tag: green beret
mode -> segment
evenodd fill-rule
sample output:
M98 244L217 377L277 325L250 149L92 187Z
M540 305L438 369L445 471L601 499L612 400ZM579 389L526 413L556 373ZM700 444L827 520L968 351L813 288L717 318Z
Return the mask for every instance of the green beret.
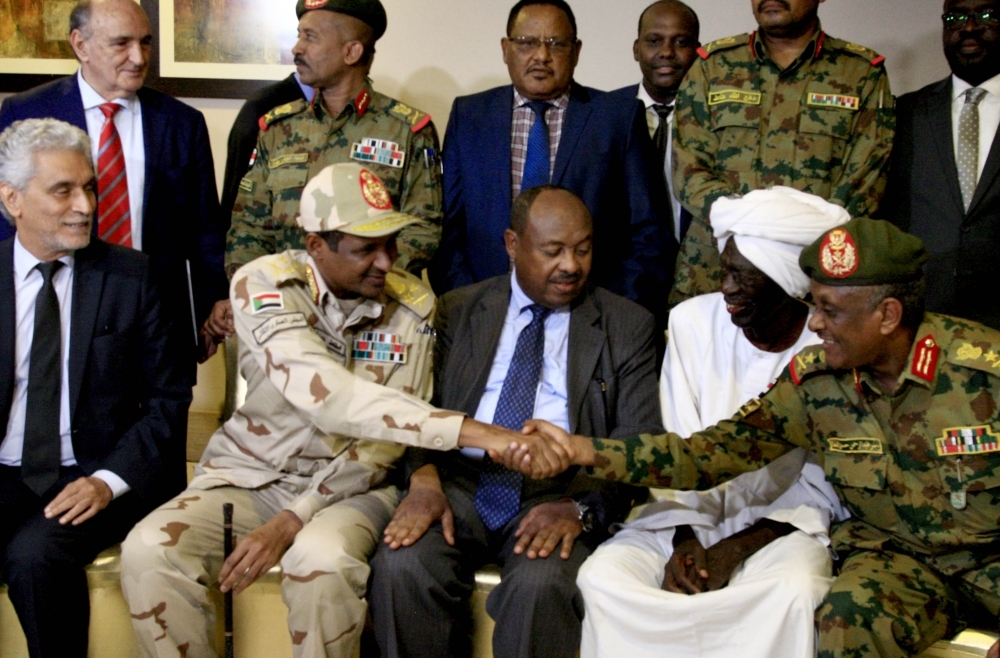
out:
M821 284L833 286L869 286L910 282L918 279L923 275L922 266L929 257L924 245L919 238L904 232L887 221L856 217L846 224L828 231L800 253L799 262L801 269L813 280Z
M374 40L381 38L387 29L387 16L384 8L379 0L298 0L296 7L297 16L301 19L304 13L311 10L323 9L345 14L356 18L370 26L374 33Z

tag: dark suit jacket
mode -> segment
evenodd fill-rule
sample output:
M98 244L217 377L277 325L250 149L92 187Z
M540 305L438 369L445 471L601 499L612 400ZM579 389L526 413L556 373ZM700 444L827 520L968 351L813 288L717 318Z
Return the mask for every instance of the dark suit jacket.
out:
M158 287L153 284L148 257L135 251L93 240L90 246L75 253L69 365L69 392L73 450L80 467L88 474L104 468L120 476L151 508L182 489L185 481L184 446L187 408L191 400L191 388L178 355L176 338L162 312ZM6 432L14 389L16 324L13 261L14 237L0 243L0 425Z
M677 249L669 219L666 188L649 135L642 104L619 93L607 94L574 83L563 126L552 182L567 188L582 198L594 218L595 248L591 281L642 304L657 314L665 307L666 293L671 284ZM508 257L503 244L503 232L509 225L511 206L511 126L513 114L513 86L504 86L454 100L444 143L445 216L442 241L432 269L436 292L440 293L508 272Z
M928 283L927 310L966 318L1000 329L1000 299L987 288L997 278L995 262L1000 244L1000 188L997 184L1000 163L1000 131L995 139L968 212L964 210L955 160L951 102L952 84L950 77L899 98L896 103L897 123L887 190L882 203L881 215L924 241L930 255L925 271Z
M150 258L150 264L162 286L165 312L171 317L190 359L189 376L194 374L194 324L200 327L215 302L228 296L228 285L223 266L227 217L224 222L219 207L212 156L205 119L200 112L155 90L144 88L137 93L141 103L145 160L144 208L142 222L142 249ZM65 121L86 131L87 127L77 78L75 74L6 99L0 107L0 131L17 120L49 117ZM186 262L190 262L195 315L192 319ZM10 226L2 222L0 241L11 234Z
M221 200L221 208L228 227L233 208L239 189L239 183L249 170L250 158L257 144L260 117L276 107L303 98L302 91L293 74L280 82L267 86L250 97L242 107L236 118L229 135L226 165Z
M626 437L641 433L662 431L656 378L653 316L639 305L597 287L577 301L571 309L568 352L568 383L570 431L592 437ZM435 406L475 415L487 382L506 317L511 294L510 275L503 275L448 293L438 300L435 324L437 339L435 350ZM524 480L521 502L565 496L588 497L598 512L598 522L602 528L623 518L636 500L645 499L645 489L599 484L582 475L575 483L576 468L551 480ZM457 453L428 453L438 466L442 476L473 492L483 463ZM601 491L603 500L594 497L593 491Z

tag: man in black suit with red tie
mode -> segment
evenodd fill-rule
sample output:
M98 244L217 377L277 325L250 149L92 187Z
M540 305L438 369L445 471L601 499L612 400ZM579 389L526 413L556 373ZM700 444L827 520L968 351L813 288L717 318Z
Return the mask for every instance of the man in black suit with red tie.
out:
M0 244L0 427L5 428L0 447L0 571L25 633L31 657L86 657L90 600L83 568L102 550L120 541L137 520L176 491L177 457L191 392L174 330L164 314L145 254L90 238L97 190L89 139L82 130L51 118L16 122L0 134L0 210L18 232Z

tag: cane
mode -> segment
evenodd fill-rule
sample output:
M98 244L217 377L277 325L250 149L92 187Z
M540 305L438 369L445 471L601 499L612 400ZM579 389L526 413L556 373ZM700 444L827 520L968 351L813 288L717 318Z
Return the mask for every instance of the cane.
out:
M234 658L233 631L233 609L232 588L224 593L224 626L225 648L225 658ZM228 559L233 550L233 503L225 503L223 507L224 525L224 559Z

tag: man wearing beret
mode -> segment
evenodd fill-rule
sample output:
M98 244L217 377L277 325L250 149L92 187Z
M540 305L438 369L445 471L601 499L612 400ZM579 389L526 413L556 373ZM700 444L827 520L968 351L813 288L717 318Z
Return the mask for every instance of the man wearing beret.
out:
M393 210L387 188L369 169L352 162L325 167L304 189L298 225L305 248L260 258L236 272L230 291L241 348L240 367L249 385L245 404L212 436L188 489L137 524L122 545L122 585L139 641L148 656L206 658L216 655L209 635L215 620L206 585L214 582L238 594L280 561L283 599L289 608L288 622L295 658L356 656L366 616L367 555L374 549L397 504L396 490L385 478L406 445L442 450L468 445L496 451L524 437L430 406L433 330L429 327L435 299L420 279L394 267L398 234L417 219ZM233 529L240 539L232 555L223 562L222 506L234 503Z
M384 182L395 209L418 218L399 235L399 267L418 275L430 260L440 240L442 193L437 133L429 115L374 91L368 76L375 52L375 44L387 28L387 15L379 0L298 0L299 38L292 51L301 83L317 90L311 101L301 99L274 108L259 119L260 133L253 167L240 182L226 245L226 273L231 277L238 268L261 256L304 247L295 219L303 185L328 164L353 161L363 163ZM217 343L232 332L232 308L219 304L204 328Z
M816 304L809 326L823 341L798 353L769 392L743 406L735 416L686 439L674 434L591 440L534 421L547 434L572 448L575 463L586 465L596 477L684 489L705 489L762 466L798 446L812 452L853 518L834 526L830 536L838 556L838 575L816 615L819 634L818 658L918 655L937 640L961 630L970 619L996 619L1000 606L1000 404L1000 333L977 323L924 312L925 281L921 270L928 257L922 242L886 222L861 218L827 232L800 255L800 266L811 277L811 292ZM523 461L517 451L509 451L506 462Z

